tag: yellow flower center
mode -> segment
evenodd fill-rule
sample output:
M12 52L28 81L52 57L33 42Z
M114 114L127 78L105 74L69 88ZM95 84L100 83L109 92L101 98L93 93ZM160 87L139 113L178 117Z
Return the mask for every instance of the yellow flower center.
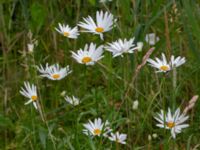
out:
M85 64L92 61L91 57L86 57L88 56L85 57L82 59L82 63L86 63Z
M68 32L64 32L63 34L66 38L67 36L68 38L69 34Z
M99 129L94 129L94 135L100 135L101 134L101 130Z
M55 79L61 78L60 77L60 75L58 74L54 74L51 76Z
M32 101L36 101L37 100L37 96L36 95L32 95L34 96L31 96Z
M100 33L104 32L104 29L101 27L97 27L95 30L95 31Z
M163 71L168 71L170 68L168 66L164 65L159 68Z
M167 127L172 128L176 125L175 124L174 122L167 122Z

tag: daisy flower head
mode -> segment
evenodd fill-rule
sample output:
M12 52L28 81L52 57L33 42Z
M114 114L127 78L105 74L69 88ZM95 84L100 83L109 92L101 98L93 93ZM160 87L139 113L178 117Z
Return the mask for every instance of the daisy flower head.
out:
M114 141L118 143L125 144L126 144L127 134L121 134L118 132L114 133L116 134L112 133L111 132L111 136L107 137L112 141Z
M26 102L25 105L30 104L32 101L34 106L37 110L37 105L36 101L38 100L37 91L37 89L35 85L33 83L32 85L28 82L24 82L24 84L25 88L22 87L20 91L21 94L29 99L30 100Z
M141 48L141 44L139 45L140 47L137 46L137 44L135 44L134 39L136 38L131 38L130 40L124 39L125 40L119 39L118 40L111 43L108 43L106 47L105 45L105 49L108 51L112 52L113 57L122 56L123 56L123 53L132 53L139 48Z
M154 58L157 60L150 59L150 58L146 60L150 63L148 64L153 67L158 69L159 70L155 72L167 72L175 68L180 66L181 65L185 63L185 58L183 57L182 59L180 56L176 58L173 57L175 56L171 56L171 58L169 62L168 63L166 57L162 52L162 59L156 58L158 57Z
M157 37L155 33L148 33L150 34L146 34L145 39L146 42L150 45L155 45L157 41L158 42L160 40L159 37Z
M181 133L181 132L183 128L186 128L190 125L186 124L182 124L190 117L185 115L187 114L182 113L184 114L181 114L180 112L180 108L177 109L174 114L172 114L170 108L169 108L167 113L165 114L163 110L161 110L160 114L159 112L157 117L153 117L159 122L156 126L158 126L158 127L167 129L171 130L171 134L173 138L176 138L176 134Z
M103 135L103 136L107 137L107 135L110 131L111 133L111 130L109 126L109 122L108 121L104 122L106 123L102 122L101 118L98 118L94 120L94 121L93 123L90 119L88 123L82 125L86 128L84 130L83 128L83 133L89 136L95 137L93 136L99 136Z
M68 25L62 24L60 23L58 24L59 28L55 28L55 30L64 36L72 39L77 39L78 35L79 37L78 27L77 26L73 28L72 28Z
M96 47L96 44L91 43L88 45L87 43L84 48L85 49L81 49L76 52L78 53L72 52L72 56L78 63L88 65L93 65L98 61L103 58L103 47L102 45L98 47Z
M167 62L166 56L162 53L162 59L157 58L156 56L155 60L156 58L156 61L152 59L148 58L150 59L147 59L147 62L149 62L149 65L158 69L157 73L158 72L166 72L171 70L170 64Z
M59 64L56 64L49 66L47 62L45 67L41 66L43 65L37 66L37 70L40 72L42 77L46 77L51 80L60 80L62 79L72 72L69 68L69 66L63 67L65 68L60 68Z
M91 16L86 17L88 18L83 18L84 22L79 22L78 26L79 26L84 29L86 30L82 32L89 32L91 33L100 35L100 37L103 41L103 33L106 32L110 31L114 26L115 21L116 23L116 19L114 19L114 17L111 13L107 12L104 13L103 11L97 11L96 14L96 20L93 20Z
M80 104L80 100L77 98L73 96L72 97L66 96L65 99L67 102L74 106L76 106Z

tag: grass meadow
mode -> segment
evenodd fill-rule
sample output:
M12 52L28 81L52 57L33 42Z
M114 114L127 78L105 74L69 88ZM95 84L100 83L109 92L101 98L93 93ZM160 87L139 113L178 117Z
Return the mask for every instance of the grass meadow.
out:
M194 0L114 0L110 2L101 3L97 0L0 0L0 89L1 106L0 117L0 149L5 150L121 150L200 150L200 104L198 99L192 107L190 101L193 96L200 94L200 0ZM93 65L79 64L72 56L71 51L77 52L79 49L92 42L98 45L105 45L119 39L129 39L133 37L138 41L143 42L142 52L135 49L134 53L127 53L122 56L113 57L111 52L104 49L104 57ZM103 33L104 41L99 35L85 32L79 27L80 34L77 39L68 38L57 32L58 23L64 23L74 27L88 15L95 19L96 11L111 12L117 20L114 26L110 31ZM162 108L166 113L169 107L173 113L179 107L182 112L191 105L187 113L189 119L184 122L190 125L173 138L170 130L156 126L158 122L155 118ZM89 136L83 133L84 126L89 120L93 121L97 118L101 118L104 123L107 119L114 133L119 132L127 135L126 144L113 141L103 135L97 136ZM167 72L159 72L147 62L148 58L155 59L155 57L160 58L163 52L169 61L171 55L185 57L186 61L183 65ZM58 63L62 68L68 65L72 72L61 80L53 80L40 76L36 66L47 64L52 65ZM37 104L39 108L35 109L32 103L24 106L28 99L19 92L26 80L37 87ZM155 33L160 39L152 46L145 40L145 36L150 33ZM65 95L78 97L81 103L75 106L65 101ZM30 43L35 46L32 50L28 47ZM137 99L138 106L133 105Z

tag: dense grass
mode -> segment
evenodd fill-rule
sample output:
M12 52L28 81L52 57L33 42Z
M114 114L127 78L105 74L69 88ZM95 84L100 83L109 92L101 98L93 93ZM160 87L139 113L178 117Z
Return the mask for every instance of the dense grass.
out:
M162 0L113 0L113 2L101 4L93 0L36 0L32 1L22 0L0 0L0 71L2 75L0 78L1 88L0 93L1 101L0 105L2 109L0 113L0 148L3 149L69 149L73 150L106 149L128 149L132 150L141 149L191 150L199 145L200 133L200 106L198 102L189 114L190 118L188 122L191 126L186 129L174 140L170 137L170 133L166 130L156 127L156 121L152 118L161 108L165 109L169 107L181 107L183 110L192 96L200 93L200 35L200 2L197 0L184 0L180 1L170 0L166 1ZM121 57L113 58L109 52L104 53L105 57L98 63L93 66L85 66L77 63L71 57L71 50L75 51L83 47L87 43L93 42L99 45L116 40L119 38L130 38L134 36L140 41L144 42L143 51ZM105 40L101 41L99 36L86 33L82 33L77 40L68 39L57 33L54 29L59 22L66 23L74 27L84 17L89 15L94 16L97 10L109 10L112 14L118 18L117 22L118 26L111 31L105 34ZM168 56L172 55L186 57L187 61L184 65L177 69L177 83L175 87L173 85L173 72L156 74L152 67L145 65L140 71L134 83L130 83L134 75L137 65L142 62L142 58L150 47L144 40L145 35L150 32L154 32L160 37L160 41L155 45L155 49L150 58L159 57L163 51ZM128 134L127 145L118 145L104 138L95 138L91 139L82 133L83 128L82 124L100 116L104 120L109 120L113 129ZM51 64L58 63L62 66L70 65L74 72L60 81L53 81L40 77L34 65L44 64L47 62ZM24 106L26 99L18 92L25 81L29 81L36 84L44 110L45 122L43 122L38 112L30 105ZM68 95L75 95L80 98L82 102L79 106L74 107L68 104L60 94L62 91L66 91ZM34 36L38 41L38 45L31 54L27 52L27 44L29 41L26 34L31 30ZM132 102L139 99L139 107L136 111L132 110ZM148 136L154 133L158 133L158 139L148 140Z

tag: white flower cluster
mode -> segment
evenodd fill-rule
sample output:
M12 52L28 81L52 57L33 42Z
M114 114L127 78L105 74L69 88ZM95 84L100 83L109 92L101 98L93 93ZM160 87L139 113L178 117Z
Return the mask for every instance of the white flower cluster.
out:
M108 121L107 121L104 123L101 118L98 118L94 120L94 121L93 123L90 119L88 123L82 125L86 128L84 130L83 128L83 133L90 136L94 137L95 136L103 136L111 140L112 141L114 141L118 143L125 144L126 144L126 140L127 136L126 134L121 134L117 131L116 133L112 133L112 129L108 126L110 125Z
M127 39L126 38L122 39L120 38L115 41L107 43L106 45L98 45L94 43L85 44L84 48L80 48L77 52L71 51L73 57L78 63L86 65L93 65L104 57L103 53L104 49L112 53L113 58L119 56L123 56L125 54L133 53L137 51L141 51L143 47L143 42L137 42L134 37ZM63 24L59 23L57 28L54 29L65 37L72 39L77 39L80 34L78 26L82 28L81 32L86 32L94 34L99 35L101 40L104 40L104 34L109 31L113 29L116 25L117 20L110 12L97 11L95 19L90 16L86 17L73 28L68 25ZM122 144L126 144L127 134L121 134L117 131L118 132L113 133L108 121L104 122L100 118L96 118L93 123L90 119L88 123L82 125L86 128L83 131L84 134L94 137L95 136L103 136L111 140ZM189 117L185 113L181 114L179 107L172 115L170 108L166 114L163 110L154 118L159 122L157 125L158 127L167 129L171 130L172 137L175 138L177 134L181 132L183 128L190 126L187 124L183 124ZM51 65L50 66L47 62L45 66L40 65L35 68L40 72L40 76L45 77L51 80L57 81L63 79L67 76L73 72L68 65L62 68L58 63ZM162 54L162 58L160 59L156 57L155 60L149 58L147 61L149 65L159 70L155 72L168 72L180 66L186 62L185 57L181 57L179 56L176 58L172 55L169 60L169 62L167 58L163 52ZM35 85L28 82L24 82L25 88L21 88L20 93L29 99L25 104L33 103L34 106L37 110L39 107L37 89ZM61 94L68 103L74 106L78 106L81 102L78 97L72 96L66 96L65 92ZM145 40L150 45L155 45L160 39L153 33L146 35ZM133 102L132 109L137 110L139 105L139 101L137 100ZM30 45L28 46L31 52L34 47ZM101 0L100 2L106 2Z

